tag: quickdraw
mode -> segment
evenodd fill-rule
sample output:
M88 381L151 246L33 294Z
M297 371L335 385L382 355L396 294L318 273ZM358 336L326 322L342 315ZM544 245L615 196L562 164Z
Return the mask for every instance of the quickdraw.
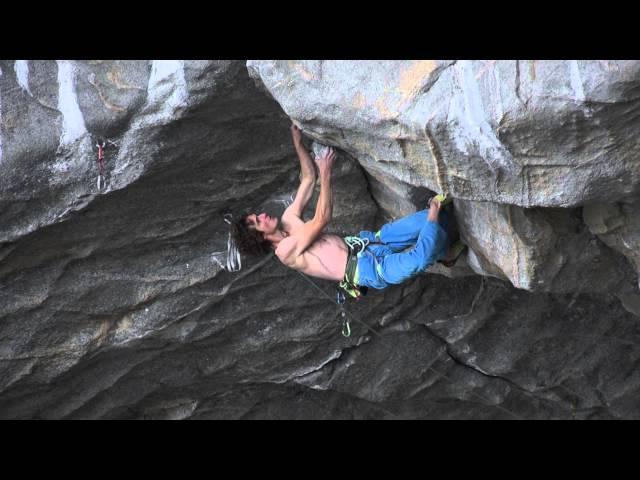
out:
M351 336L350 322L346 314L345 310L344 305L346 298L343 292L337 289L336 298L336 303L339 305L340 309L341 318L343 323L342 328L342 335L347 338Z
M99 173L97 181L97 187L98 191L102 190L105 186L104 174L105 170L104 165L104 148L106 147L106 143L104 140L102 143L99 142L95 144L98 149L98 155Z

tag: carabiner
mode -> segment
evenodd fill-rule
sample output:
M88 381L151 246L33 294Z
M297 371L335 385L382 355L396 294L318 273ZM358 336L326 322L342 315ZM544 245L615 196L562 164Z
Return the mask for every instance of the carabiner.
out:
M347 317L346 319L345 313L346 312L342 311L343 322L342 331L342 335L347 338L351 336L350 322L349 321Z

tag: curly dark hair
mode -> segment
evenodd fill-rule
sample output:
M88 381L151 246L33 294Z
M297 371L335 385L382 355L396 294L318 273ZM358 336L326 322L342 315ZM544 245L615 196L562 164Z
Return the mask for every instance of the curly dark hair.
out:
M248 227L246 220L249 214L244 214L237 220L232 223L232 235L236 243L240 253L254 256L268 254L271 250L271 242L265 240L262 233Z

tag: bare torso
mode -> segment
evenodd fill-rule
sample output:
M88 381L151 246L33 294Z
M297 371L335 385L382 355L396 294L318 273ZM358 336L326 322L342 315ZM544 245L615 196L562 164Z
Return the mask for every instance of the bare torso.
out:
M322 234L317 240L291 263L286 266L302 272L308 275L325 279L338 281L342 281L344 277L348 255L348 248L343 239L337 235L329 234Z
M344 278L348 253L348 248L343 239L337 235L329 234L323 234L301 255L297 257L295 265L291 267L306 274L324 279L340 281Z

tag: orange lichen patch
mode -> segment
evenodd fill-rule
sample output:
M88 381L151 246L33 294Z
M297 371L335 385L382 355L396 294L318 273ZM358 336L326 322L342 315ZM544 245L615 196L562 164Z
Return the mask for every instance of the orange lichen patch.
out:
M535 81L536 77L536 64L537 60L534 60L530 61L530 77L531 81Z
M484 65L478 72L475 76L475 79L478 80L488 71L494 70L493 69L495 65L496 61L497 60L490 60L488 61L483 61Z
M131 89L144 90L144 88L133 85L128 84L120 79L120 72L114 67L108 72L106 76L109 81L119 89Z
M381 117L381 118L386 119L394 118L398 116L400 112L390 110L388 104L388 92L384 91L386 92L376 101L374 105Z
M103 103L108 109L113 111L120 112L126 111L125 108L111 103L107 100L106 96L102 90L99 83L95 79L95 74L90 74L88 78L88 82L95 88L97 93L99 97Z
M359 110L364 108L366 104L366 101L365 97L362 92L358 92L354 97L351 103L352 107Z
M305 81L311 81L314 77L312 73L305 69L302 65L296 63L295 67L296 71L302 76Z
M400 72L399 90L403 101L405 101L413 96L424 82L425 78L429 76L437 67L437 63L433 60L422 60L418 61L413 61L410 67Z

